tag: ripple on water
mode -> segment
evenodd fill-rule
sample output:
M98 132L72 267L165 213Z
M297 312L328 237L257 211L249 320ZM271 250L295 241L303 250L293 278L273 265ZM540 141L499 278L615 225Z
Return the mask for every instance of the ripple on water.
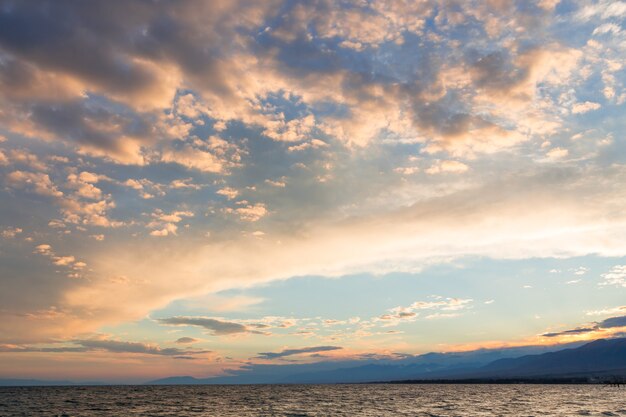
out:
M142 415L161 416L275 416L310 417L334 415L357 416L491 416L495 415L508 416L561 416L568 415L591 416L609 416L626 415L624 390L607 391L595 386L522 385L363 385L202 386L137 386L0 388L0 416L42 415L101 416L138 416Z

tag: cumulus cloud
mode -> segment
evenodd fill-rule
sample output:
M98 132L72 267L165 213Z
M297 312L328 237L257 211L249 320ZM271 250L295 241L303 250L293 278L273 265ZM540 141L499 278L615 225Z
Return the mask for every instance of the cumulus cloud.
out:
M48 174L22 171L13 171L6 176L6 184L10 187L18 189L26 189L42 196L55 197L61 197L63 194L51 180Z
M54 265L66 267L67 271L66 275L70 278L80 278L84 276L80 273L87 265L85 262L77 260L73 255L58 255L53 252L51 245L47 244L41 244L36 246L34 253L36 253L48 257Z
M234 213L238 215L241 220L248 222L255 222L259 220L268 214L268 211L264 203L259 203L251 204L243 203L242 202L243 206L234 208L226 208L225 211L227 213Z
M163 151L162 157L162 161L175 163L204 172L218 173L224 170L224 166L221 160L212 153L199 149L194 148L186 144L182 149L170 149Z
M597 110L602 106L598 103L587 101L583 103L575 103L572 108L572 113L577 114L586 113L590 111Z
M193 217L194 213L190 211L182 210L175 211L168 213L163 212L160 208L151 214L153 220L147 224L147 227L155 230L150 231L150 236L162 237L170 235L176 235L178 228L177 223L180 223L185 217Z
M508 11L491 4L457 9L428 2L409 4L405 2L351 3L349 7L324 1L278 7L278 2L259 3L239 1L229 4L192 1L183 5L132 3L132 14L121 6L112 7L100 1L91 10L67 1L54 3L55 13L42 13L39 8L20 4L4 10L1 17L5 28L19 28L32 21L42 32L28 38L21 29L0 32L0 44L10 57L5 92L24 99L10 109L20 123L11 123L15 131L75 142L83 151L125 163L142 164L152 161L175 163L203 172L220 173L237 161L187 143L163 148L159 159L146 158L145 148L150 148L162 137L188 140L191 126L180 118L197 121L210 116L223 131L228 119L259 127L266 137L280 142L302 142L289 148L294 151L327 146L325 141L316 137L318 128L349 144L365 145L387 132L400 136L420 136L434 142L434 149L492 150L525 140L515 125L518 120L509 114L507 123L500 123L503 114L481 104L506 99L521 101L534 98L536 86L541 82L557 84L568 78L577 58L557 44L525 50L498 47L495 52L476 55L476 51L467 51L467 62L448 53L449 62L424 55L417 63L403 57L402 46L411 47L411 35L418 35L445 51L451 47L439 35L425 36L429 29L425 21L433 18L438 31L445 34L472 18L493 35L513 23L521 29L530 22L544 22L526 8L514 7ZM25 92L27 86L54 85L47 97L64 97L63 101L48 103L28 100L37 90ZM296 100L304 109L298 113L283 111L267 98L278 95ZM346 49L360 53L362 71L340 57ZM69 58L53 51L61 44L86 53ZM375 57L380 47L391 53L394 59L383 63ZM345 109L342 113L314 111L319 106L329 105ZM84 91L93 91L109 100L84 99ZM410 74L394 69L404 66L418 68ZM76 18L71 24L61 17L70 14ZM470 31L467 35L475 38L482 31ZM447 103L461 100L463 106L452 106ZM274 19L277 10L283 10L281 19ZM467 94L472 85L477 93ZM124 102L125 108L111 104ZM157 110L168 110L166 117ZM176 93L191 88L194 92ZM450 76L456 72L467 77Z
M6 163L10 160L12 164L19 165L24 165L37 171L46 171L48 168L44 162L40 161L38 156L27 151L22 149L14 149L9 152L9 156Z
M170 188L175 189L185 189L198 190L202 188L202 186L197 184L194 184L192 178L186 178L184 179L180 179L174 180L169 184Z
M227 197L227 199L231 200L235 198L239 195L239 191L233 188L229 187L225 187L219 190L215 193Z

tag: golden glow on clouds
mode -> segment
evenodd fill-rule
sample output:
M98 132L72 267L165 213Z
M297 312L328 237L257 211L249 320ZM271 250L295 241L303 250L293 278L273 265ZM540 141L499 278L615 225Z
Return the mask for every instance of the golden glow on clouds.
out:
M456 320L483 301L449 290L437 304L395 303L368 318L315 317L316 327L284 312L257 320L228 318L272 302L271 298L246 295L225 296L216 292L260 286L299 276L343 277L350 274L413 273L469 257L497 260L626 256L624 125L624 35L619 23L626 11L618 0L563 6L558 0L449 2L441 1L267 1L105 2L0 2L0 48L0 283L8 289L0 298L0 345L18 347L71 344L96 339L110 344L82 352L12 351L0 353L0 364L16 359L25 376L53 375L55 367L68 365L68 375L119 377L130 371L146 376L182 369L201 375L239 366L255 353L286 351L305 361L321 353L329 360L403 349L413 353L430 345L409 345L402 326L422 320ZM199 317L246 330L221 335L202 361L169 357L175 338L163 338L164 326L150 314L171 308L173 317ZM518 317L520 338L455 347L558 343L620 334L618 327L534 337ZM623 261L606 260L593 289L622 291L626 286ZM589 285L588 268L563 279L566 286ZM622 311L589 304L579 314L606 315ZM316 352L309 340L346 344L339 349ZM119 329L136 325L143 337L138 342ZM265 330L293 327L295 332L282 336ZM354 327L321 336L318 329ZM534 288L520 280L509 291ZM226 317L185 313L203 309ZM293 353L298 343L311 351ZM116 330L102 337L103 328Z

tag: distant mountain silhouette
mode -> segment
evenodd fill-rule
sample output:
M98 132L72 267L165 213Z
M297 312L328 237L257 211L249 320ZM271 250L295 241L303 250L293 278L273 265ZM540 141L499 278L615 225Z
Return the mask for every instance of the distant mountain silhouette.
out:
M474 376L505 377L552 376L590 375L595 374L602 375L612 373L626 376L626 338L597 340L576 348L563 350L536 355L529 355L521 357L497 360L481 368Z
M584 344L580 342L565 345L545 346L529 346L499 349L482 349L468 352L430 353L398 359L382 359L376 358L339 361L322 361L314 363L274 365L250 364L230 375L207 378L196 378L189 376L176 376L152 381L147 384L166 385L291 383L346 383L400 381L406 382L417 381L490 382L507 380L524 382L534 379L557 381L583 381L591 377L608 377L613 376L626 377L626 338L602 339ZM0 379L0 386L88 385L98 385L102 382L80 382L25 379Z
M0 386L57 386L76 385L76 383L69 381L42 380L30 379L0 378Z
M527 355L544 353L582 345L582 342L564 345L546 346L530 346L496 349L482 349L464 352L430 353L399 359L380 359L352 360L335 362L327 361L305 364L267 365L252 365L231 375L209 378L196 378L189 376L178 376L165 378L149 382L149 384L167 385L184 384L223 384L288 383L352 383L420 378L444 378L475 372L486 365L505 358L515 358Z

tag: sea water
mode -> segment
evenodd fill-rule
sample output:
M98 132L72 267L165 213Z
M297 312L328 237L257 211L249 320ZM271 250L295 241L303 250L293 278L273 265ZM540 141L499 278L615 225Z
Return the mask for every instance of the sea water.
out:
M361 385L286 385L118 386L62 387L0 387L0 416L268 416L607 416L626 415L626 389L592 385L418 385L365 384Z

